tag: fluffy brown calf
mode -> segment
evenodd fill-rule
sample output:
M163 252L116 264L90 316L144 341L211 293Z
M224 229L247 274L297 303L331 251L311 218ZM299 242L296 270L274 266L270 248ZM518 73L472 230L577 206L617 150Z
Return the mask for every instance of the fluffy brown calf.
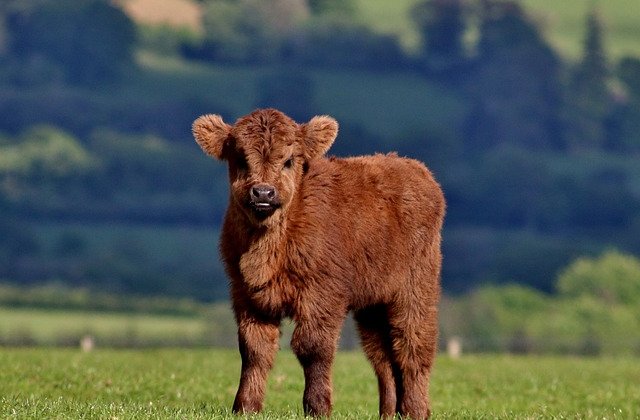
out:
M365 350L378 378L381 416L392 416L396 413L418 419L429 417L428 383L437 344L437 309L440 291L439 278L441 263L440 241L445 207L442 191L430 172L420 162L390 154L341 159L323 157L337 135L338 123L328 116L318 116L303 124L298 124L276 109L256 110L229 126L218 115L205 115L194 121L193 132L197 142L208 155L227 161L230 184L230 199L221 236L221 251L230 280L232 301L237 323L242 366L240 383L233 407L234 412L252 412L262 410L266 379L278 347L280 321L289 316L296 325L290 345L304 369L305 385L303 403L305 414L330 415L332 401L331 369L342 324L349 311L353 311Z

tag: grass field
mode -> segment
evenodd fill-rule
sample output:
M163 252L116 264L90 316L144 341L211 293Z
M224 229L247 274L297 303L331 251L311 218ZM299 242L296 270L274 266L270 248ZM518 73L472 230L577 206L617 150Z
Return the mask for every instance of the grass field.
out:
M124 351L102 350L87 353L71 350L31 349L0 349L0 418L183 418L204 419L231 418L230 409L238 379L239 357L234 350L178 350ZM431 391L435 418L618 418L622 419L637 418L640 414L640 359L599 359L493 356L464 356L459 361L440 356L433 377ZM373 374L361 353L338 354L334 371L334 419L377 419L377 389ZM269 380L265 411L255 419L301 419L302 373L293 355L281 351Z

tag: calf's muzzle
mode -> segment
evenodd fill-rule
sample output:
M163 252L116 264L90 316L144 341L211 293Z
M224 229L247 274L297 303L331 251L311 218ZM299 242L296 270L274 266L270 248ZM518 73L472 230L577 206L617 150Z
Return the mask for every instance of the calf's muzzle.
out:
M276 188L272 186L267 184L258 184L251 187L250 192L250 198L251 202L256 208L278 206L279 204L279 199Z

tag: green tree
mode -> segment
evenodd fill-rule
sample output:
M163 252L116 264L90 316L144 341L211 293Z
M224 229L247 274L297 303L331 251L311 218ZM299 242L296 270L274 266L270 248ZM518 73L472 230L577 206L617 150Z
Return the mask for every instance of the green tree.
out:
M44 0L3 0L0 4L0 57L1 57L8 52L11 40L10 22L15 16L32 10Z
M618 139L614 144L618 151L627 152L640 152L640 58L632 57L625 57L619 63L616 70L616 77L620 80L623 85L625 90L623 100L618 101L613 117L610 121L617 132Z
M42 179L47 180L61 178L76 175L93 167L95 160L79 141L69 134L56 128L45 126L37 126L24 132L16 143L0 145L0 176L16 176L26 180Z
M509 349L520 352L525 352L530 350L528 342L527 321L533 314L546 312L550 306L550 301L545 295L533 289L517 285L508 285L500 287L486 286L479 288L468 295L454 301L453 308L447 308L442 315L451 317L453 311L457 312L457 320L446 319L443 335L448 336L458 335L462 336L466 347L473 351L504 351Z
M308 0L308 4L311 12L316 15L327 14L333 14L352 17L355 13L356 7L353 0Z
M426 0L417 4L412 11L412 17L422 38L422 50L423 58L430 70L440 73L464 62L466 58L464 39L466 29L465 14L465 6L463 0Z
M562 97L562 87L560 79L561 64L559 59L542 37L537 27L527 16L522 8L515 2L485 1L482 12L476 64L466 82L466 92L469 97L470 110L465 126L466 136L470 149L475 152L486 150L501 144L520 144L529 149L556 149L562 147L559 115Z
M6 53L8 49L8 33L6 17L6 13L3 9L3 6L0 5L0 58L2 58Z
M203 49L207 58L220 61L251 62L271 62L280 56L283 40L293 32L304 19L308 17L308 8L304 0L216 0L210 2L206 5L203 21L205 36Z
M119 76L124 69L130 68L133 64L133 47L136 41L136 32L135 25L122 10L107 1L99 0L48 0L33 9L21 12L16 24L11 28L12 34L11 51L27 63L34 57L41 56L60 67L64 73L67 82L82 84L95 84L111 80Z
M629 93L637 97L640 97L640 58L636 57L626 57L621 59L617 67L616 74L619 79L624 83L627 88Z
M566 115L567 123L567 142L569 147L574 150L593 149L602 149L606 147L607 135L605 121L613 111L613 103L609 84L611 75L603 43L603 31L601 19L596 11L592 10L587 16L586 27L586 33L582 59L574 69L568 86Z
M294 59L303 64L321 67L335 67L343 70L347 67L386 70L397 68L404 64L404 55L401 50L395 36L377 33L369 27L342 16L334 15L328 15L322 17L311 19L299 35L288 44L288 51Z
M591 297L609 304L615 304L636 305L640 304L640 260L634 256L616 251L609 251L596 258L581 258L574 262L561 273L557 282L558 293L566 297Z

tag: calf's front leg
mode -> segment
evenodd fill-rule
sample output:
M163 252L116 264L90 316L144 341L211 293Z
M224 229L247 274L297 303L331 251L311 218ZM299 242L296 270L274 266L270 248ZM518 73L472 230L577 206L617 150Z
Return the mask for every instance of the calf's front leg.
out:
M264 399L267 376L273 365L275 355L278 349L279 333L279 323L275 321L271 322L261 320L245 315L238 320L238 332L239 346L242 362L240 384L234 401L233 408L233 413L248 413L261 411Z

